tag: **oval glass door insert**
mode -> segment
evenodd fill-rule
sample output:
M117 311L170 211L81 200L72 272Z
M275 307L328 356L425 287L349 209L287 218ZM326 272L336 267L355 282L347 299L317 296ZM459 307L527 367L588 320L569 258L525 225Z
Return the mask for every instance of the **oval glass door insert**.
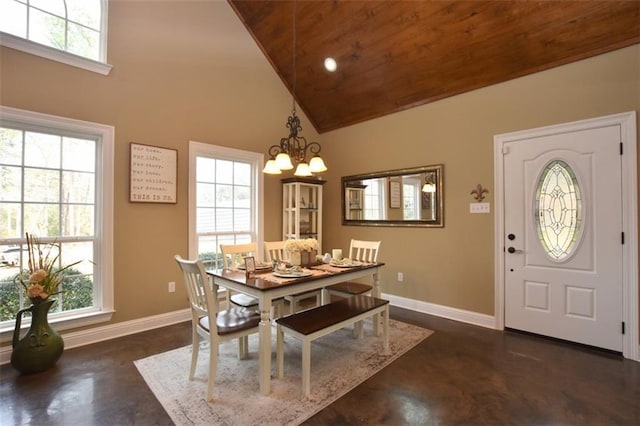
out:
M538 181L535 197L535 224L538 237L549 258L555 261L567 260L575 250L578 245L583 223L583 203L580 186L575 174L568 164L560 160L554 160L546 165Z

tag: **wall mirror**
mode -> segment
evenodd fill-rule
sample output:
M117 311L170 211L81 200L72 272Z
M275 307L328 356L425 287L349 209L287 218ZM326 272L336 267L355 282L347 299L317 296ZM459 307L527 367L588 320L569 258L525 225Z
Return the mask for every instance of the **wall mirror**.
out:
M444 227L443 198L443 164L434 165L378 172L342 177L342 225L380 226Z

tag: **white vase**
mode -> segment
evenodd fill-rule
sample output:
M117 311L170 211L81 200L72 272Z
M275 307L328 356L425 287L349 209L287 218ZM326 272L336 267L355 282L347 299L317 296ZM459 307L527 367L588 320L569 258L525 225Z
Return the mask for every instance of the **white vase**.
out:
M296 266L300 266L302 264L301 253L300 251L290 252L289 264Z

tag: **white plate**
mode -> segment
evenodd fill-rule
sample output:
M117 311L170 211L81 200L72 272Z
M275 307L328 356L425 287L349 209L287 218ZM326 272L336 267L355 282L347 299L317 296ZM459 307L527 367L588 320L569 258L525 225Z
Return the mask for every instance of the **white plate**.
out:
M273 267L269 264L270 265L264 264L260 265L256 265L256 270L263 270L270 269ZM245 270L245 265L239 265L237 268L241 270Z
M287 273L279 272L274 271L273 274L274 276L284 278L298 278L310 276L313 274L311 271L301 272L294 273L294 272Z

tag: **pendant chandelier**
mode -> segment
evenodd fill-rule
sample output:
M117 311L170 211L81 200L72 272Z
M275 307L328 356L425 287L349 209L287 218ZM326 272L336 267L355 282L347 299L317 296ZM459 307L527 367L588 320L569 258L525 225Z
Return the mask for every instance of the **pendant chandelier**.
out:
M265 165L262 173L271 174L281 174L283 170L290 170L294 168L294 164L296 164L295 176L310 176L314 173L323 172L328 170L323 160L319 155L321 148L320 144L316 142L307 142L306 138L298 134L302 131L300 120L296 114L296 103L295 99L296 87L296 64L295 60L296 46L296 1L293 2L293 78L292 113L288 118L286 126L289 130L289 135L281 139L279 144L271 146L268 151L270 158ZM307 163L307 156L311 157Z

